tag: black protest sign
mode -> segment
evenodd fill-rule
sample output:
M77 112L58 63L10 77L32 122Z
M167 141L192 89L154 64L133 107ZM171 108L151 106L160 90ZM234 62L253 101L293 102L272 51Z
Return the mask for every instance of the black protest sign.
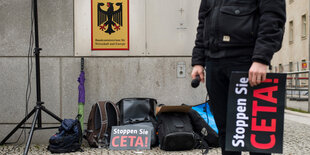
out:
M282 153L283 149L283 131L285 98L286 76L285 74L272 74L274 73L267 74L267 79L257 86L251 87L248 83L248 73L233 72L231 76L230 82L228 103L227 112L226 144L226 151L246 151L266 153Z
M113 126L112 128L111 135L110 144L109 148L115 150L145 150L150 149L151 141L151 128L147 127L129 126Z

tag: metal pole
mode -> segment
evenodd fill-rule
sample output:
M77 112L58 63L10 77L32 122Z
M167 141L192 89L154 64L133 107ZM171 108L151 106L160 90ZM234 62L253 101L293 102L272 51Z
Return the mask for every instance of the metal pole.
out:
M33 1L34 9L34 19L35 35L35 51L34 51L36 63L36 76L37 82L36 80L37 94L37 102L41 102L41 94L40 77L40 50L41 50L39 46L39 39L38 22L38 15L37 4L37 0L35 0Z
M34 52L35 56L36 68L36 83L37 101L37 105L41 105L44 103L41 100L41 91L40 68L40 52L41 48L39 46L39 38L38 21L38 15L37 4L37 0L33 0L34 10L33 11L34 16L35 40L35 47ZM39 110L38 115L38 127L41 128L42 126L42 121L41 110Z
M35 116L34 116L31 128L27 141L24 151L23 155L27 155L29 150L32 138L35 128L35 126L37 119L40 109L38 106L36 109Z

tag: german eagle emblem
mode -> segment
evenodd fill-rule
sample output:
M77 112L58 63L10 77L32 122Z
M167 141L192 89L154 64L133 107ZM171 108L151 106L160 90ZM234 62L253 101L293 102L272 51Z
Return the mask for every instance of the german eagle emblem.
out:
M110 35L116 31L120 30L120 26L124 26L123 25L122 3L116 3L115 5L120 7L119 8L118 10L114 10L114 4L115 3L108 2L106 4L108 8L107 10L103 10L101 7L105 5L104 3L98 3L98 27L100 27L100 30L105 31L105 33L109 33ZM107 29L106 27L107 25Z

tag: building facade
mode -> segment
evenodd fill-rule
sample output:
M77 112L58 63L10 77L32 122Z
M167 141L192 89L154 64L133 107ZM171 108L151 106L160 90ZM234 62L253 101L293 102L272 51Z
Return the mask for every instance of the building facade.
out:
M286 0L287 16L287 21L285 27L285 33L281 50L275 54L272 63L272 72L289 72L307 70L309 67L309 0Z
M79 75L81 56L85 57L85 64L84 68L86 77L85 86L86 93L85 114L85 123L93 103L103 100L109 100L117 103L121 98L135 97L148 97L157 99L159 104L173 105L186 104L192 105L204 102L206 95L206 87L202 84L196 89L191 88L191 54L195 39L195 34L198 23L198 12L200 0L129 0L129 13L130 49L121 51L91 51L90 46L91 1L81 0L39 0L38 5L38 17L40 45L42 49L40 56L41 72L41 92L42 100L47 108L61 118L73 118L77 115L78 99L78 84L77 79ZM25 117L26 103L26 94L28 78L28 58L29 40L31 25L31 0L0 0L0 80L0 97L1 101L0 116L0 141ZM33 61L33 68L31 78L31 93L28 108L28 112L32 110L36 103L36 77L34 56ZM35 133L32 143L48 143L48 138L56 132L56 130L45 130ZM53 126L57 121L43 114L43 125ZM17 132L8 142L14 141L20 136ZM26 123L31 123L31 119Z

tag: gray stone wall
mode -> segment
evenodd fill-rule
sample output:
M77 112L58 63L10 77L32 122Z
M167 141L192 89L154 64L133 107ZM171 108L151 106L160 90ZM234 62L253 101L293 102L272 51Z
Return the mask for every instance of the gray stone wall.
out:
M85 85L86 93L85 116L86 123L88 116L92 104L100 100L110 100L116 102L123 98L130 97L151 97L157 99L160 104L172 105L176 105L184 103L189 105L198 104L204 101L206 92L204 85L195 90L190 87L191 57L85 57L85 70L86 78ZM73 0L38 0L39 14L39 32L41 52L41 90L42 100L47 108L54 113L62 118L74 118L77 113L78 91L78 84L77 79L80 72L80 57L74 57L74 45ZM0 97L1 101L0 116L0 141L4 138L25 115L26 106L25 102L27 81L27 57L29 45L31 5L29 0L0 0L0 80ZM48 143L48 138L57 131L55 130L44 130L35 132L32 143ZM29 112L35 106L36 98L36 89L35 62L33 58L33 70L31 78L31 97L29 107ZM177 66L178 62L186 62L186 78L177 78ZM43 124L49 126L58 122L44 114L43 112ZM9 142L15 141L19 134L19 130L12 137ZM31 119L27 122L31 124Z

